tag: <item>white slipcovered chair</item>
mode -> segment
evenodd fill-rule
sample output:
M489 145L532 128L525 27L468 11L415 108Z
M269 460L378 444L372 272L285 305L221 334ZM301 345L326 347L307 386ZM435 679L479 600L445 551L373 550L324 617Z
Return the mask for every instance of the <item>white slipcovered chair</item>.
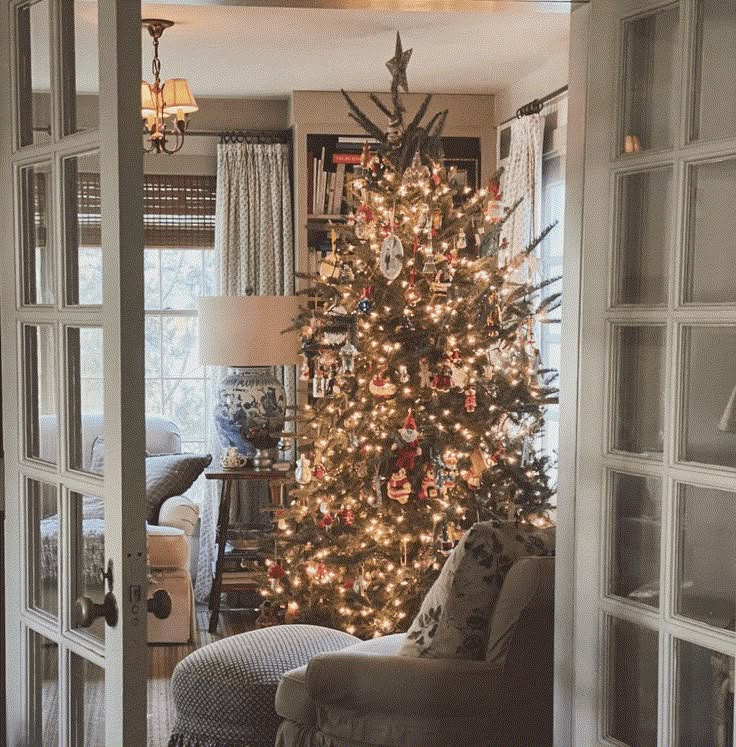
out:
M161 504L157 526L147 524L149 569L150 567L149 597L159 589L165 590L172 599L172 611L166 619L160 620L152 615L148 615L148 638L150 643L187 643L194 633L194 601L190 569L191 544L199 519L199 506L187 496L171 496ZM155 416L146 418L146 450L148 455L174 454L181 452L181 436L178 426L170 419ZM104 507L91 505L83 518L87 552L93 553L94 557L85 558L85 565L104 566L104 534ZM90 413L82 418L81 438L82 470L93 471L93 456L96 442L103 437L103 415ZM42 416L40 424L40 454L43 458L55 453L56 421L55 416ZM42 542L54 542L57 534L50 530ZM49 517L45 521L52 530L57 517Z

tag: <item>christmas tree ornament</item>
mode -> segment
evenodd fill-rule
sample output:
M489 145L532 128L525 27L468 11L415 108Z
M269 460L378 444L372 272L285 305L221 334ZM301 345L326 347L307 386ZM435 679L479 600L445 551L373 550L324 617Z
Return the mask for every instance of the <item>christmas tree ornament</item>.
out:
M396 463L397 468L405 468L409 471L414 469L416 457L422 453L419 443L420 435L411 409L410 408L404 423L403 428L399 429L397 442L395 445L398 452Z
M441 230L443 222L443 215L441 210L438 208L433 210L432 215L431 228L435 235Z
M395 384L389 379L386 371L376 374L371 380L369 386L369 391L378 399L387 399L395 395L397 388Z
M356 237L361 240L366 240L370 238L371 232L371 226L374 216L372 211L367 205L363 203L356 209L354 217L354 226L353 226Z
M312 479L312 473L310 459L304 455L300 455L295 470L295 479L297 483L303 486L309 484Z
M357 348L347 339L339 351L341 362L341 373L346 374L352 374L354 371L354 365L355 357L358 352Z
M407 69L412 53L413 49L403 50L400 35L397 31L395 51L394 56L386 62L386 66L390 72L392 77L392 91L396 90L398 92L399 88L403 89L405 93L408 93Z
M441 267L436 273L434 279L430 284L430 288L433 293L437 295L447 295L452 279L450 271L448 267Z
M270 581L272 591L275 591L279 581L285 576L285 569L280 563L274 562L269 567L267 575Z
M417 497L421 500L430 500L438 497L438 492L434 474L434 467L430 462L424 465L424 473L421 481L420 490Z
M308 358L304 355L302 362L300 365L300 380L304 382L308 382L310 378L310 368Z
M264 600L259 609L260 613L255 621L256 628L261 629L274 626L279 624L279 621L276 615L276 611L271 600ZM272 581L273 590L276 590L277 582Z
M360 161L360 165L361 169L365 170L369 170L372 164L373 156L370 150L369 142L365 141L362 146L361 156Z
M420 388L427 389L432 386L432 374L428 359L425 356L419 359L419 370Z
M460 229L457 236L456 241L456 245L457 249L463 249L467 248L467 238L464 229Z
M405 290L404 297L407 304L411 307L415 306L422 300L422 295L418 288L416 287L414 271L412 268L409 284Z
M383 240L380 251L379 260L380 271L390 283L400 275L403 268L403 261L404 249L401 241L396 234L391 233Z
M372 486L374 493L374 505L380 508L383 504L383 487L382 483L383 479L380 474L379 467L377 466L372 482Z
M393 118L389 123L387 131L387 141L394 147L400 146L403 136L403 130L402 121L397 118Z
M398 368L398 375L400 383L405 384L409 383L410 378L407 366L404 364L400 364Z
M411 164L404 172L402 179L402 185L406 187L415 187L428 178L430 173L428 168L422 163L420 154L417 150L414 155ZM422 225L428 209L425 209L420 218Z
M357 305L358 310L362 313L365 314L369 313L373 307L373 303L371 299L372 286L367 286L362 289L360 298Z
M471 414L475 412L477 406L477 402L476 393L475 387L470 386L466 389L465 394L465 403L464 405L466 413Z
M405 468L398 468L391 476L388 482L387 489L388 497L402 505L404 505L408 502L411 491L411 485L407 477Z
M459 461L457 453L451 450L447 450L443 455L442 459L444 467L444 480L443 484L446 489L451 489L455 487L457 481L458 469L458 461Z
M347 285L353 282L355 278L354 272L350 264L346 262L343 262L340 267L338 278L338 282L344 285Z
M313 477L319 480L323 480L326 474L326 470L323 462L321 453L316 450L314 458L314 463L312 467L312 471Z
M326 370L324 366L319 363L315 368L312 390L312 397L316 399L324 398L325 394L325 388Z
M496 224L502 221L506 214L505 207L502 200L501 186L498 177L490 180L488 191L488 199L485 211L485 216L492 224Z
M337 256L336 239L336 232L333 227L331 230L331 251L321 262L319 268L319 274L321 279L326 281L338 278L340 264Z
M352 526L354 522L355 516L353 509L342 506L338 511L336 515L338 522L343 526Z
M319 522L319 526L327 531L329 531L333 524L334 520L332 516L328 513L326 513Z
M445 363L443 363L435 374L431 381L431 388L436 391L444 393L448 392L452 389L453 383L452 375L453 373L453 367Z
M426 247L423 251L424 258L422 268L422 274L426 276L433 277L437 274L437 267L434 255L431 247Z

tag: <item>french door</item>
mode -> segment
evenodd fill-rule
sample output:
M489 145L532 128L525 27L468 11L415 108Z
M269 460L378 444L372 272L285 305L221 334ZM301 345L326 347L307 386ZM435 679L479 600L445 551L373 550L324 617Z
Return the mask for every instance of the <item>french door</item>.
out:
M734 662L736 655L736 263L736 6L733 0L593 0L591 11L582 275L576 516L574 743L647 746L734 745Z
M6 627L8 726L8 745L145 745L146 739L146 573L144 466L142 159L140 129L140 4L132 0L0 0L0 269L2 296L2 371L6 514ZM88 174L100 174L101 192L96 211L79 210ZM91 251L102 252L102 272L96 271ZM90 250L86 234L99 236L99 250Z

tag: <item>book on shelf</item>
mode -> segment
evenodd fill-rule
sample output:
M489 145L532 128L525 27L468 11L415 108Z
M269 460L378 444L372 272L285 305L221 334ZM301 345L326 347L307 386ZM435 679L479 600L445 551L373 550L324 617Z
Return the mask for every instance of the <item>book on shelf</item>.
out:
M332 157L332 163L338 165L342 164L358 165L361 163L362 153L346 152L335 152Z

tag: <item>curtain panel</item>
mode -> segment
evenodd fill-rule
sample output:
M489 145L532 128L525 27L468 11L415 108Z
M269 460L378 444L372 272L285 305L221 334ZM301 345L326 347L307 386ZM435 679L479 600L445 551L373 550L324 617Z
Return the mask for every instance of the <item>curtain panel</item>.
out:
M511 139L508 163L502 178L502 189L505 203L510 206L521 200L523 201L503 226L501 237L509 242L506 256L501 259L507 261L522 251L541 230L542 158L545 116L541 114L534 114L512 120L511 129Z
M219 295L291 295L294 291L294 254L289 146L281 144L226 143L218 145L217 190L215 228L215 247L218 265ZM202 509L195 595L198 601L206 601L211 587L216 525L220 495L219 488L214 482L209 485ZM234 495L231 510L231 524L262 522L261 506L269 504L269 490L266 484L253 483L241 486L240 504ZM289 404L295 401L295 377L292 370L282 375ZM212 369L208 384L211 392L215 393L223 374L223 369ZM211 449L215 459L219 458L220 446L210 417Z

